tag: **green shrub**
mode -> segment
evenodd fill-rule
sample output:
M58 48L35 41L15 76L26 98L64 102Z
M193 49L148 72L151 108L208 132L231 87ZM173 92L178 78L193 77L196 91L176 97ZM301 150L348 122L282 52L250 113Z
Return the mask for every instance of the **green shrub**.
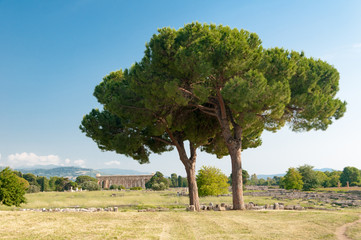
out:
M18 206L22 203L26 203L25 194L26 189L25 182L21 180L21 178L16 175L11 169L7 167L0 172L0 204L3 204L7 206Z
M154 183L152 186L152 190L159 191L164 190L168 188L167 185L162 182L158 183Z
M142 190L142 187L131 187L130 190Z
M168 189L169 187L169 183L168 179L165 178L161 172L157 171L147 183L145 184L146 188L156 190L161 190ZM161 183L163 183L164 184L160 186ZM154 185L156 186L153 186Z
M81 182L80 186L83 190L94 191L100 190L100 186L96 183L93 181L87 181L82 183Z
M119 185L118 188L118 190L121 190L126 188L122 185Z
M302 176L295 168L289 168L286 174L282 179L282 185L285 189L289 190L290 189L300 190L303 189L303 185Z
M81 175L83 176L79 176L77 177L75 182L78 184L80 184L90 181L92 181L96 183L99 181L97 179L86 175Z
M71 190L71 189L75 190L77 187L78 186L76 182L69 181L69 182L65 184L64 189L65 190Z
M221 170L215 167L211 167L203 166L198 172L197 179L196 177L198 188L199 197L200 196L210 196L210 195L214 196L228 193L228 187L229 185L227 176L221 172Z
M113 190L114 189L118 189L119 187L120 186L114 184L112 185L111 185L109 189Z

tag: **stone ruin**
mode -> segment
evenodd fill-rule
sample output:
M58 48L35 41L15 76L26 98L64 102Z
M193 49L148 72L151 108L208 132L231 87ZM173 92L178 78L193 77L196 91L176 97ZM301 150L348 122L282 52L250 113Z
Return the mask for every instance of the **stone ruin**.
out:
M139 187L143 187L141 188L145 189L145 183L149 181L153 176L155 174L147 175L106 175L102 176L99 174L97 174L96 177L98 180L98 184L102 189L106 188L110 188L111 185L121 185L125 187L126 188Z
M295 199L300 199L311 202L316 201L327 203L334 206L349 207L361 207L361 191L350 191L342 193L334 192L312 192L294 191L282 189L268 189L267 191L253 192L248 192L243 194L246 196L267 197L271 197L276 200Z

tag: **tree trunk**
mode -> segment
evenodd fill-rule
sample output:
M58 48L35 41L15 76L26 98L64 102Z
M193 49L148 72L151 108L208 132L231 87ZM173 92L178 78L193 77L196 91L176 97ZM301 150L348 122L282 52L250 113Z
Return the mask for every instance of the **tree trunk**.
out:
M190 151L190 155L189 159L185 150L183 139L179 136L177 135L175 136L172 132L167 129L167 133L168 133L173 143L176 147L181 161L185 167L185 168L187 175L189 194L190 205L194 205L196 211L199 211L200 209L198 193L198 189L196 181L196 175L195 171L196 157L197 157L196 153L196 149L197 147L190 141L189 143Z
M199 200L198 193L198 189L196 179L195 162L196 161L192 162L188 160L188 164L186 164L185 168L186 168L188 184L189 191L189 195L190 205L194 205L195 206L195 210L198 211L200 210Z
M244 204L243 191L242 171L241 156L241 148L234 148L228 152L230 152L230 154L232 165L232 185L233 205L233 209L236 210L244 210L245 208Z
M231 158L232 170L232 184L233 206L233 210L245 210L243 194L242 169L241 159L242 143L242 128L237 124L233 120L232 113L229 111L227 112L222 98L220 93L218 93L219 105L220 106L216 106L215 110L221 129L222 134L229 152ZM232 124L233 129L229 128Z

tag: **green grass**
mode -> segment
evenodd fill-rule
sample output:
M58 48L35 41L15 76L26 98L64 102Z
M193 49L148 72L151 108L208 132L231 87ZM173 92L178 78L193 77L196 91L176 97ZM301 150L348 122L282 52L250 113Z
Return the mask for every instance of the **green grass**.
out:
M361 191L361 187L352 187L346 188L348 187L339 187L341 188L334 187L330 188L332 187L328 188L318 188L314 191L323 192L342 192L357 191Z
M170 190L157 192L153 191L108 191L76 192L45 192L26 194L27 202L26 204L22 204L20 208L62 208L78 206L83 208L94 207L106 207L117 206L125 210L134 209L149 208L164 207L174 209L184 208L189 204L189 200L187 196L177 196L177 190ZM253 202L259 205L272 204L276 202L281 202L287 205L300 205L306 207L321 207L332 208L330 204L315 201L312 203L300 199L284 200L277 200L269 197L245 196L245 203ZM232 204L232 196L209 196L200 198L200 203L207 205L212 202L214 204L224 203L228 204ZM15 210L19 208L0 205L0 210ZM115 197L111 196L115 193Z
M336 239L334 232L337 227L347 222L351 222L357 219L357 213L349 211L326 212L312 211L234 211L218 212L212 211L195 213L182 211L178 212L109 212L87 213L54 213L6 211L1 211L0 216L1 221L0 228L0 239L255 239L272 239L276 240L289 239L299 240L310 239Z
M361 209L351 209L336 211L235 211L216 212L214 211L186 212L185 208L188 204L189 199L185 196L177 196L176 190L158 192L150 191L106 191L84 192L52 192L27 194L28 203L21 206L21 208L62 208L78 206L83 207L99 207L120 206L120 212L96 212L92 213L76 212L34 212L12 211L19 208L0 206L0 235L0 239L278 239L336 239L334 232L337 228L345 223L355 221L361 213ZM245 196L246 203L250 201L260 205L281 202L287 205L299 204L303 205L308 203L300 200L290 200L278 201L268 197L261 197ZM233 199L229 196L199 198L201 204L222 203L230 204ZM136 209L163 207L171 209L167 212L137 212ZM347 233L355 239L359 239L360 225L354 225ZM116 194L115 198L111 194Z
M358 223L353 225L347 229L346 234L349 238L357 240L355 239L361 239L361 224L360 222Z

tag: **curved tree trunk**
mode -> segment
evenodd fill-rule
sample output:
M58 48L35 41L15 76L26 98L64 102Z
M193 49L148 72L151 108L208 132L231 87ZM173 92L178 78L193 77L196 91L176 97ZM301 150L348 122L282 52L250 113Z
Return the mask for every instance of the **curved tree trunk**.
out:
M233 205L233 209L236 210L244 210L245 208L244 204L243 191L242 171L241 156L241 148L233 148L231 152L230 150L230 154L232 165L232 185Z
M182 137L178 136L167 129L167 132L172 142L176 147L181 161L185 167L185 168L187 175L189 194L190 205L194 205L196 211L199 211L200 209L198 193L198 189L196 181L195 165L196 163L196 147L194 143L190 142L189 143L190 151L190 155L189 159L185 150L184 143Z
M185 165L186 170L187 174L188 185L189 191L189 195L190 205L194 205L196 211L199 211L200 209L198 193L198 189L196 179L195 163L195 159L191 162L188 158L188 164Z

